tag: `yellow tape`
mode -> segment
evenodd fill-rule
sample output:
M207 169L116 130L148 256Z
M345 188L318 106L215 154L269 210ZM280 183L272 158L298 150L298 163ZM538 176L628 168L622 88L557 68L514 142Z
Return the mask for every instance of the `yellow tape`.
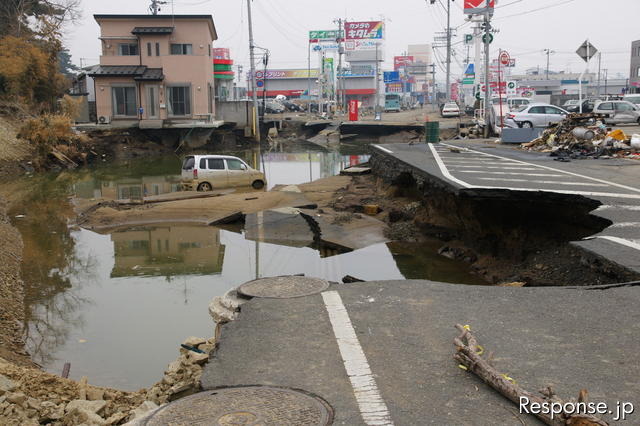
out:
M484 349L481 345L477 345L477 347L480 349L476 352L477 354L478 355L482 355L484 353Z
M516 380L510 377L506 374L504 374L500 375L508 381L515 384L516 382Z
M459 364L458 367L466 371L469 369L465 366L461 364Z
M470 325L464 325L463 328L469 331L471 331L471 329Z

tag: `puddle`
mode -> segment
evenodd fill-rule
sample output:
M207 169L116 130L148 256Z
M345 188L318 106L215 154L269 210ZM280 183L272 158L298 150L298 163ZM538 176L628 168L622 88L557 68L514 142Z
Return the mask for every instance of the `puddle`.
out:
M367 280L423 278L441 281L481 284L482 280L467 273L466 266L437 255L438 242L423 244L378 244L349 252L316 244L313 248L296 241L257 242L247 238L240 227L157 226L132 228L105 235L82 229L70 229L66 223L74 215L67 200L73 196L84 198L128 198L172 192L178 189L180 158L167 157L143 162L22 179L0 185L0 194L12 200L10 213L24 240L23 278L26 285L27 323L25 327L27 346L35 361L52 373L60 374L65 362L71 362L71 379L87 376L92 384L132 390L150 386L160 378L166 365L175 358L182 340L191 335L208 337L213 335L213 323L206 310L211 299L244 282L258 277L300 273L336 281L347 275ZM308 151L295 153L271 152L261 156L254 151L234 152L252 165L259 160L266 172L269 185L301 183L337 174L343 167L367 160L366 153L343 155L337 152Z

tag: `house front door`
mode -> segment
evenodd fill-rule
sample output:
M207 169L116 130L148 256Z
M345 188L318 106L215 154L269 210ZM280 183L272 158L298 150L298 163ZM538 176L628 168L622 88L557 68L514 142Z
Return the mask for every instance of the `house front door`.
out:
M150 119L159 119L159 97L158 86L152 85L147 87L147 117Z

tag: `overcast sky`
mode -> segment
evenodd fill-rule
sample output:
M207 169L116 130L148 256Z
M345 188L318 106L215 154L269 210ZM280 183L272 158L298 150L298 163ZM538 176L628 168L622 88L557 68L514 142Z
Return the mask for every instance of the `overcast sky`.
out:
M556 52L550 57L551 69L578 72L584 69L584 62L575 54L575 50L587 37L602 53L602 68L607 70L611 79L619 72L624 79L629 77L631 41L640 39L640 0L499 0L493 23L499 31L492 46L492 57L497 57L497 48L506 49L517 62L515 74L539 65L543 69L546 65L546 57L541 50L548 48ZM339 17L354 21L365 20L386 20L385 56L387 67L391 68L393 56L402 54L408 44L432 43L434 32L443 31L446 24L445 0L441 0L432 6L424 0L253 0L254 41L271 52L270 68L307 68L307 31L332 29L338 26L332 22ZM219 38L213 47L229 47L236 64L249 65L246 0L174 0L173 7L174 14L212 14ZM65 40L75 63L85 65L98 63L100 50L99 29L93 18L93 14L148 14L148 0L82 0L83 17L80 24L68 28ZM459 27L454 43L462 40L464 34L469 32L471 25L465 23L461 0L451 2L451 27ZM461 65L468 51L461 42L454 45L456 54L451 67L455 77L464 72ZM167 4L160 13L172 13L171 1ZM439 56L444 59L446 49L439 49ZM593 60L591 68L597 70L597 61Z

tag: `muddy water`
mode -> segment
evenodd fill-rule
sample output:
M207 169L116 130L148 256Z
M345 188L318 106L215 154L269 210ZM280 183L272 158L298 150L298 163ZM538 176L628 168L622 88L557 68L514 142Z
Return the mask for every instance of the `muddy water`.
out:
M438 242L419 244L380 244L347 253L326 257L313 248L271 244L246 240L242 229L186 226L157 226L128 229L105 235L82 229L71 228L66 224L73 216L70 198L135 198L178 190L180 158L164 157L117 166L113 165L71 173L25 178L0 185L0 194L12 200L10 213L25 242L23 272L27 298L25 334L29 352L47 370L60 375L65 362L71 362L71 379L87 376L92 384L129 389L149 386L159 379L165 366L177 355L179 344L188 335L211 336L214 328L206 308L211 298L255 277L300 273L338 281L345 275L371 280L419 278L458 283L481 284L481 280L469 274L464 266L437 255ZM266 171L269 185L302 183L336 174L344 167L368 159L364 149L353 155L299 149L295 152L232 152Z

